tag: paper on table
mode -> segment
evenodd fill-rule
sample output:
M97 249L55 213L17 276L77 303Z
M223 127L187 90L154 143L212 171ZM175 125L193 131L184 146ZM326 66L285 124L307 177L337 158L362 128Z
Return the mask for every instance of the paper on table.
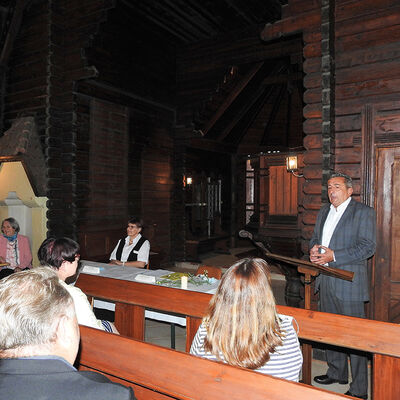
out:
M99 274L100 272L100 267L96 267L85 265L82 270L83 273L95 274Z
M154 283L156 282L156 278L155 276L151 276L142 274L138 274L137 276L136 274L135 280L139 282L148 283Z

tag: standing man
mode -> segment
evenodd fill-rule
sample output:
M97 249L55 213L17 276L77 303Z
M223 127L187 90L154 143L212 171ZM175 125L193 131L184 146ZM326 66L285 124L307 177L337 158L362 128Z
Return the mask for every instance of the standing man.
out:
M44 400L68 400L72 399L91 400L135 400L132 389L113 382L101 374L89 371L77 371L73 366L79 347L80 335L72 297L60 282L55 272L48 268L35 268L30 270L16 273L0 281L0 388L1 398L19 400L39 399Z
M376 218L374 209L351 198L353 191L351 178L345 174L333 173L328 181L328 196L331 204L324 205L319 212L310 245L310 260L317 264L354 272L354 278L352 282L324 275L317 276L316 289L320 294L319 306L320 311L358 317L365 318L364 303L369 300L367 265L367 259L374 254L376 245ZM315 376L314 381L320 384L330 384L335 383L346 384L348 380L348 371L347 354L342 352L326 350L326 356L328 368L326 375ZM367 399L368 386L367 363L367 357L350 354L352 380L349 391L344 394L360 398Z

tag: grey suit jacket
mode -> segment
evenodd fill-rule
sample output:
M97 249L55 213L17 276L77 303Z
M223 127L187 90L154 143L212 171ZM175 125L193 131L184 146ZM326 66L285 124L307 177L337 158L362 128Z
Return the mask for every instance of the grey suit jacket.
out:
M73 399L88 400L135 400L132 388L128 388L116 383L113 383L104 376L95 372L85 371L78 371L71 365L61 358L55 358L47 359L32 357L34 358L0 359L0 398L3 400L30 400L34 399L49 400L69 400Z
M352 199L338 223L333 233L330 243L328 247L334 251L336 261L328 263L330 267L341 269L354 272L354 278L352 283L341 279L326 276L321 274L317 279L316 284L317 291L322 279L327 279L334 286L335 292L340 300L351 301L369 301L367 265L367 259L374 254L376 246L376 218L374 209L366 205ZM316 244L321 244L324 224L328 215L330 208L330 204L326 204L321 209L318 215L313 235L309 243L310 249Z

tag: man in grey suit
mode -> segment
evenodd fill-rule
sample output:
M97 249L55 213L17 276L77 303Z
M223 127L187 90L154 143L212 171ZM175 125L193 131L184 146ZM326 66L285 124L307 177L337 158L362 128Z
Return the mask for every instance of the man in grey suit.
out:
M78 352L80 335L73 301L69 293L59 282L57 275L49 268L35 268L31 270L16 273L0 281L0 388L1 398L16 400L40 399L45 400L67 400L71 399L94 400L134 400L133 389L112 382L102 375L94 372L85 371L79 372L72 365Z
M319 292L320 299L319 303L320 311L365 318L364 303L369 300L367 265L367 259L374 254L376 245L376 219L374 209L351 198L353 191L351 178L345 174L333 173L328 181L328 195L330 203L322 207L318 215L313 235L310 241L310 260L315 263L354 272L354 280L350 282L321 274L316 281L316 288ZM337 383L344 384L348 382L348 371L347 354L342 352L326 350L326 357L328 365L328 372L324 375L317 376L313 379L320 384L328 384ZM349 390L345 394L360 398L366 399L368 390L367 358L360 355L350 354L352 380Z

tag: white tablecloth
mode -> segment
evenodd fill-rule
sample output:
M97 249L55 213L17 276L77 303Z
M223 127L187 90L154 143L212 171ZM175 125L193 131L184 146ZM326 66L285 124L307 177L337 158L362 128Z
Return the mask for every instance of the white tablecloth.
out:
M156 270L150 270L132 267L126 267L84 260L80 260L80 273L84 273L111 278L129 281L136 281L135 279L137 275L155 276L156 279L164 275L171 273L173 271L164 270L160 269ZM148 318L178 324L186 327L186 318L181 316L159 311L147 310L145 312L145 317ZM206 293L215 293L219 283L219 281L214 279L210 279L210 284L206 283L198 286L188 282L188 289L182 289L179 287L176 289L194 291ZM115 304L112 302L96 299L94 301L94 307L115 311ZM94 272L86 271L94 268ZM152 284L150 283L142 283L145 284Z

